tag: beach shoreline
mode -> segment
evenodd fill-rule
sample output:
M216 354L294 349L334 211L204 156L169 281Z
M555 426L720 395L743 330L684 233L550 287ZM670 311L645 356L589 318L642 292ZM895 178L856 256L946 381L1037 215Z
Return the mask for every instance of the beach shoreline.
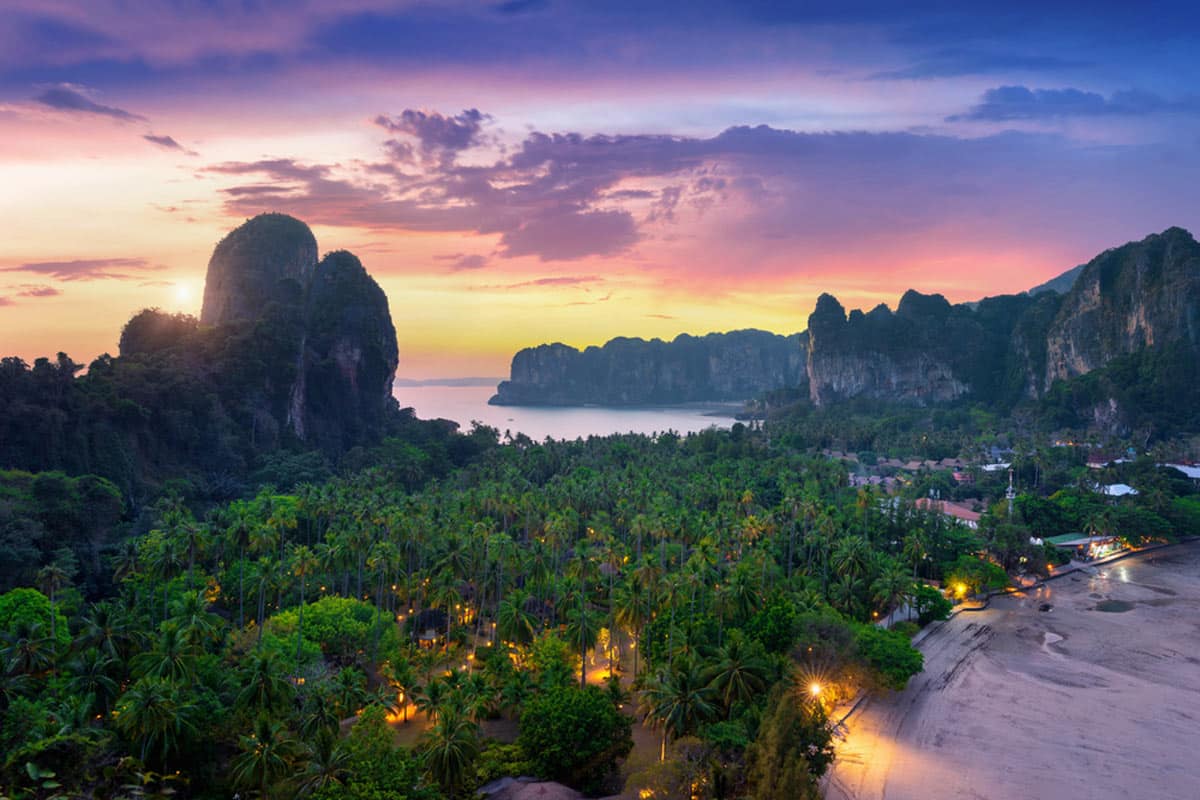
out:
M837 759L826 781L826 797L888 800L1021 797L1028 798L1195 798L1200 775L1191 744L1200 734L1200 545L1195 542L1139 553L1117 562L1064 576L1031 591L993 598L987 609L958 614L921 639L926 667L903 692L866 699L845 724Z

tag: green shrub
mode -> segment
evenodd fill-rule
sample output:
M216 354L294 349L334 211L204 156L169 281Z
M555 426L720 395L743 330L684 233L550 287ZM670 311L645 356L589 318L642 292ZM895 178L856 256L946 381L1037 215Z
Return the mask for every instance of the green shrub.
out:
M596 791L622 758L632 749L631 720L620 712L598 688L589 686L583 689L571 686L551 689L540 694L527 704L521 716L518 743L538 776L562 782L588 792Z

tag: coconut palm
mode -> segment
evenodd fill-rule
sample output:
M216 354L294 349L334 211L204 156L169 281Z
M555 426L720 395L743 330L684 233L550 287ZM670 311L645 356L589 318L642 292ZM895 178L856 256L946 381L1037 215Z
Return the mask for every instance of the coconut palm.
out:
M98 706L100 713L107 715L111 708L112 702L119 693L119 685L116 677L119 665L115 659L95 648L89 648L74 657L67 665L70 676L67 687L73 694L91 697L93 706Z
M265 717L259 717L252 732L240 738L240 753L231 761L231 775L236 785L255 790L263 800L285 796L285 779L296 771L297 762L302 761L305 751L290 734L282 723Z
M736 705L749 703L756 697L766 691L770 677L771 666L759 648L755 648L740 631L734 630L724 645L718 648L711 663L704 672L703 676L724 707L728 719Z
M428 777L440 786L448 798L460 797L468 783L480 748L478 728L471 720L457 713L443 713L423 738L421 749L421 760Z
M127 661L130 653L141 644L145 637L144 633L133 624L128 613L108 601L102 601L92 605L82 617L79 635L76 640L76 646L83 648L95 648L108 657L121 662Z
M307 749L306 764L304 771L298 776L296 796L301 798L323 790L332 790L336 793L335 787L340 787L351 775L350 757L347 751L339 745L335 727L334 731L324 730L313 738Z
M536 616L527 610L531 598L526 590L513 590L499 604L497 620L498 632L502 640L525 644L532 642L537 628L538 621Z
M3 647L0 651L0 658L6 671L15 674L31 676L40 675L48 670L53 662L54 641L47 636L41 623L21 620L10 630L3 634Z
M131 664L134 674L140 677L149 676L174 681L180 684L187 684L194 675L196 649L177 625L167 624L151 649L132 658Z
M719 708L713 703L717 693L709 684L693 654L688 654L659 672L641 692L640 703L645 719L651 726L662 730L660 760L665 760L665 750L667 742L693 732L703 723L716 718Z
M66 570L56 562L43 567L38 573L37 580L39 587L49 598L51 609L50 619L51 625L50 636L51 640L57 642L56 630L57 606L57 592L65 586L69 585L70 577Z
M156 676L146 676L134 683L118 701L114 714L116 728L132 741L141 761L161 766L184 742L195 730L196 707L173 681Z
M286 707L294 697L294 686L282 676L282 672L274 656L268 653L252 656L248 664L242 669L239 677L242 687L236 698L236 705L240 708L259 713L271 713Z
M305 545L300 545L293 548L290 561L292 574L300 579L300 596L298 610L298 619L296 645L296 663L300 663L303 632L304 608L306 601L306 577L318 568L319 562L316 556L310 548Z

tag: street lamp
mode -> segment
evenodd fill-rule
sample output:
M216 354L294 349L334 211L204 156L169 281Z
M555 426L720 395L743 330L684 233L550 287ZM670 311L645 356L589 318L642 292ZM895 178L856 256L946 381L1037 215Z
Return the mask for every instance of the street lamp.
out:
M814 681L810 684L809 688L809 692L811 696L815 698L819 696L821 692L822 688L819 683Z

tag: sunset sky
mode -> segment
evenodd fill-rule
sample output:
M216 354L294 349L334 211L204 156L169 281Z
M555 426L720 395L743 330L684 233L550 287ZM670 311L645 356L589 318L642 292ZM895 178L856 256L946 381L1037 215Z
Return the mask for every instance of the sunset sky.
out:
M862 2L567 2L551 0L400 2L386 0L132 3L119 0L0 0L0 354L31 359L64 350L79 362L114 351L122 323L144 306L198 313L206 264L216 240L247 217L270 209L294 214L312 225L321 250L352 249L386 290L398 333L403 377L505 375L514 350L548 340L586 346L619 335L650 337L754 327L788 333L803 330L818 293L829 290L849 308L894 302L906 288L941 292L954 301L1023 290L1118 244L1175 225L1200 229L1200 16L1193 3L1066 3Z

